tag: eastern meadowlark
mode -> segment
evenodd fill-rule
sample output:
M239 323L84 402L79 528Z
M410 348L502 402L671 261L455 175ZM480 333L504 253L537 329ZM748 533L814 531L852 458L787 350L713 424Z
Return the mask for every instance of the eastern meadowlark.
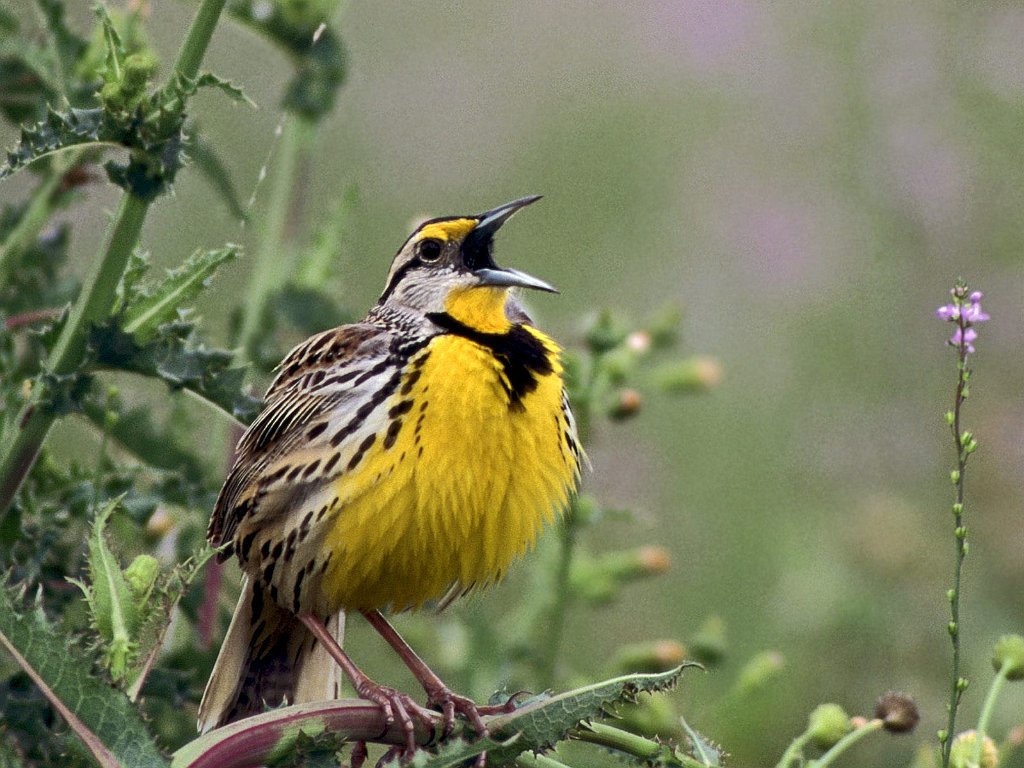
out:
M368 680L335 641L343 632L345 611L360 611L400 655L427 691L428 706L441 707L445 728L450 730L456 711L468 717L478 733L486 732L476 705L448 689L392 629L379 611L412 609L494 584L566 505L577 484L584 459L565 392L558 344L536 328L510 291L516 287L555 291L550 285L519 271L496 266L492 254L494 234L513 213L540 198L526 197L482 214L433 219L419 226L397 252L380 299L362 322L329 330L304 341L286 357L266 395L266 407L241 438L234 463L220 493L208 531L210 542L237 556L244 574L242 593L200 706L199 727L202 732L280 704L337 698L341 668L362 697L380 703L389 722L400 722L412 748L413 717L434 717L407 696Z

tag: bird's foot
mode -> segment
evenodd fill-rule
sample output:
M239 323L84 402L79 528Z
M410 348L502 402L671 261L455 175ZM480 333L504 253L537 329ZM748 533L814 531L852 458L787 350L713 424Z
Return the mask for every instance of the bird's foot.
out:
M429 732L433 733L437 725L437 713L418 705L409 695L366 679L356 686L357 695L363 699L377 704L383 712L388 727L397 723L404 733L404 745L400 747L403 754L403 762L411 757L417 748L416 729L416 720L423 724Z

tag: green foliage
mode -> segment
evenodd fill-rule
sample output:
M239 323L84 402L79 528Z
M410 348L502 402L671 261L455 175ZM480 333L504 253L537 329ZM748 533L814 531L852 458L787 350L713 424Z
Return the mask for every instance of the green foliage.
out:
M138 713L126 697L94 674L91 661L82 650L70 644L66 635L56 630L46 619L40 607L25 606L9 584L0 585L0 641L10 653L16 651L24 668L33 670L51 691L54 698L64 703L81 722L113 755L124 768L151 768L167 764Z
M344 81L346 73L346 57L342 42L333 29L327 26L317 32L321 24L328 21L336 2L303 2L296 0L283 0L269 4L251 0L230 0L229 11L233 18L263 35L290 55L296 71L285 92L283 107L311 121L322 119L332 109L337 92Z
M168 272L164 279L155 285L145 285L140 282L147 268L147 260L143 257L137 257L130 262L120 285L115 312L124 331L132 335L137 342L144 343L156 337L160 326L172 321L181 319L181 308L192 302L209 283L210 278L220 266L236 257L239 251L238 246L230 246L211 251L196 251L180 266Z

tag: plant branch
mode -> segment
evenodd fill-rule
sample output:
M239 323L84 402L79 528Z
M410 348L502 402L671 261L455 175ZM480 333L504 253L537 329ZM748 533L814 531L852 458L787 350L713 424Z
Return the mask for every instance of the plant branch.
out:
M943 768L949 768L952 743L956 730L956 720L958 708L966 682L961 677L961 645L960 600L963 563L967 553L966 530L963 524L965 474L968 455L961 426L961 413L963 404L969 392L968 387L971 372L967 366L968 344L965 334L966 326L962 312L957 320L960 331L960 341L958 345L957 382L955 391L953 415L951 426L957 454L957 467L952 476L955 488L954 517L954 569L953 586L949 593L950 613L948 628L953 650L946 736L941 745Z
M49 371L57 375L66 375L75 370L83 361L89 327L107 317L113 307L118 283L132 252L138 243L149 202L127 191L123 196L114 220L110 227L103 254L98 259L71 311L50 358ZM0 513L7 509L32 466L55 417L51 410L41 407L40 394L37 390L23 409L18 422L20 428L12 443L3 447L0 457ZM226 0L203 0L179 54L175 67L178 73L191 79L195 77Z
M982 754L986 732L996 702L1007 679L1007 675L1012 663L1004 660L996 674L986 696L976 729L976 738L973 759L973 765L981 765Z

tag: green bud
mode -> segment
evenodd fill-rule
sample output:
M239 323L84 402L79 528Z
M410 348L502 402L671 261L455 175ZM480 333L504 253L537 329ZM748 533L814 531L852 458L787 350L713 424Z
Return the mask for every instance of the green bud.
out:
M961 543L961 548L964 556L968 555L970 549L969 542L964 539Z
M947 425L952 426L955 422L955 415L953 411L947 411L944 416Z
M682 309L676 305L668 305L659 311L651 320L648 329L653 346L660 349L670 348L679 342L679 329L682 318Z
M960 481L961 475L959 470L952 470L950 473L950 479L953 485L957 485Z
M954 531L956 538L962 540L966 539L967 533L967 528L964 526L958 526Z
M129 55L124 61L122 77L125 91L133 95L137 95L141 93L156 71L158 63L156 58L150 51L142 51Z
M621 647L615 655L613 663L616 670L623 674L642 673L658 673L673 669L684 661L686 657L686 649L678 641L668 639L655 641L632 644Z
M964 443L963 449L965 453L969 455L977 451L978 447L978 442L973 438L965 444Z
M993 667L998 671L1002 671L1007 680L1016 681L1024 680L1024 637L1016 634L1007 634L998 639L994 647L992 661Z
M784 656L779 651L763 651L751 658L740 672L736 686L737 690L742 694L748 694L765 686L778 676L785 664Z
M839 740L853 729L849 716L840 705L832 703L828 703L817 706L809 716L807 732L810 741L821 750L827 750L836 744Z
M962 503L957 502L952 505L952 511L955 517L959 517L963 515L964 507Z
M964 431L960 437L960 441L961 445L968 443L973 439L973 434L969 431Z
M621 385L636 368L636 356L626 348L616 348L604 354L599 363L600 369L613 385Z
M604 354L618 346L624 341L628 332L623 322L609 311L604 309L597 317L586 331L585 340L591 352L595 354Z
M701 356L696 356L690 358L665 364L653 372L654 383L664 392L672 394L682 394L704 392L714 388L722 381L722 366L716 358Z
M969 686L969 681L967 678L959 677L956 683L956 687L958 691L962 692L966 690Z
M950 768L998 768L998 751L993 740L986 735L982 741L981 757L979 762L974 762L978 739L976 731L972 729L957 735L950 747Z
M948 731L944 729L937 730L936 737L940 744L944 744L948 739Z
M143 599L148 596L160 573L160 565L156 558L147 554L143 554L136 557L124 572L126 582L134 597L138 599Z
M950 621L947 626L948 632L950 636L956 636L957 632L957 622Z
M954 589L949 589L946 593L947 599L949 602L953 602L956 596L956 593Z
M726 644L725 623L721 616L713 615L707 618L689 642L690 649L695 659L700 662L709 666L716 665L722 661L726 653Z

